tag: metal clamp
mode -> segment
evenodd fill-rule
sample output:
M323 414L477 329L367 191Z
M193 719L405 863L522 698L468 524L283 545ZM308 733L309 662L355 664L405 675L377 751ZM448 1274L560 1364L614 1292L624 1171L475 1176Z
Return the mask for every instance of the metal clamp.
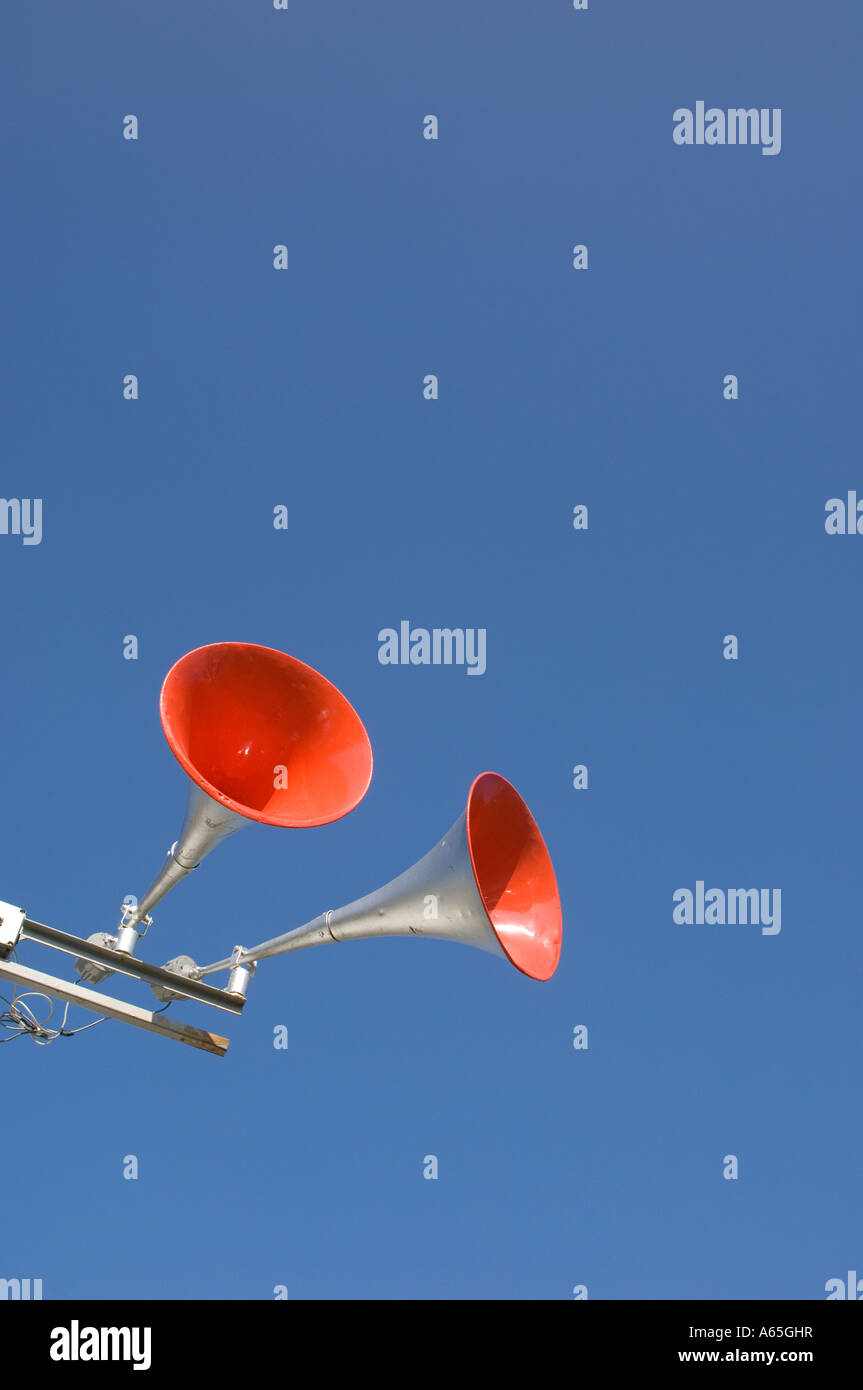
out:
M147 913L136 925L136 933L139 938L146 936L148 929L153 923L153 918ZM128 918L134 915L137 909L125 904L121 904L121 917L119 929L125 928ZM142 926L143 930L139 930Z

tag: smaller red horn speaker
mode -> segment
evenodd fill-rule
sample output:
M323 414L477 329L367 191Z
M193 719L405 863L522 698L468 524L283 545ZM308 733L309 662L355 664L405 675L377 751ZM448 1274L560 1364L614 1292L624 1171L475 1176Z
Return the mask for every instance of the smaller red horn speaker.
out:
M187 652L169 671L160 694L160 714L167 742L192 782L185 823L164 867L135 910L123 918L122 928L134 928L181 877L188 875L214 847L248 820L281 827L306 828L330 823L348 814L363 799L371 780L373 761L368 733L350 703L332 683L298 659L269 647L226 641Z

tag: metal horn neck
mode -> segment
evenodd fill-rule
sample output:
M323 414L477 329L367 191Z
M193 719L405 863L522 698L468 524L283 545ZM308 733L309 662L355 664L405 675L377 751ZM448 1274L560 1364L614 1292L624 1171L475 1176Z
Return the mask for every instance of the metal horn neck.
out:
M180 837L170 851L166 862L138 905L120 924L125 928L136 927L175 884L194 870L211 850L247 822L245 817L221 804L192 782L186 814Z

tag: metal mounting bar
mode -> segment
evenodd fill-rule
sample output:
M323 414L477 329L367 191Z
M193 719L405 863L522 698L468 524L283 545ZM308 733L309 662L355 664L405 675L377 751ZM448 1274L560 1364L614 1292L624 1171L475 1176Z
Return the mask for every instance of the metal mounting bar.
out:
M111 949L25 918L20 933L20 940L30 940L105 967L110 971L126 975L149 984L167 987L175 993L235 1014L240 1014L246 1001L241 995L231 993L150 964Z
M80 1006L115 1020L122 1021L218 1056L224 1056L229 1045L228 1039L193 1026L152 1012L54 977L10 961L0 960L0 977L28 989L42 990L64 1002ZM159 972L177 980L169 972Z

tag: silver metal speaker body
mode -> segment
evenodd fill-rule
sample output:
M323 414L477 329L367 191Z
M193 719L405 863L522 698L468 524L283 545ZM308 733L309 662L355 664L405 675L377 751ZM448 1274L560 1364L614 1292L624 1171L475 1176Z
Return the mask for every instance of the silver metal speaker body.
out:
M506 955L492 928L474 877L466 829L466 812L462 814L440 842L416 864L383 887L343 907L326 912L305 925L247 950L238 950L233 957L198 970L199 977L232 966L241 965L313 945L371 937L414 936L452 941L479 948L506 960Z

